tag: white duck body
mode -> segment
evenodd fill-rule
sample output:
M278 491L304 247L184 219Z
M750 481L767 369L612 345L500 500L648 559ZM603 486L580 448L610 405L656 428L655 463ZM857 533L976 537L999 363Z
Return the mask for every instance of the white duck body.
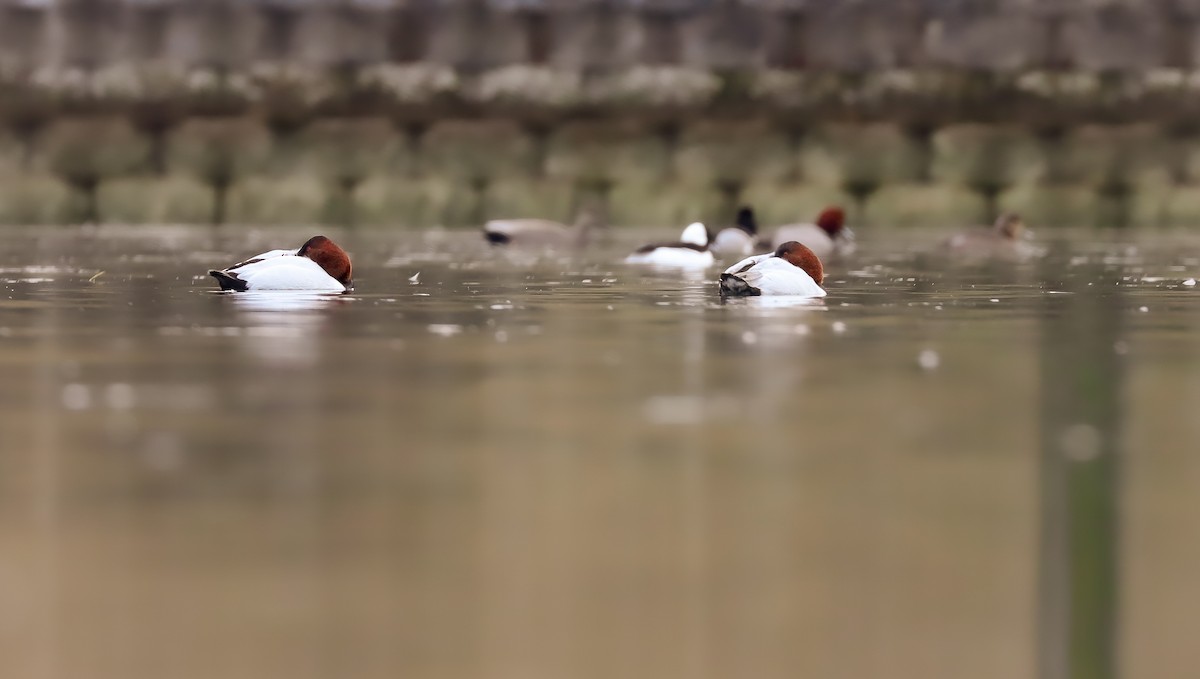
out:
M251 261L238 267L227 269L227 272L236 274L237 278L245 282L247 290L285 290L330 291L342 292L347 289L343 284L333 278L318 264L309 258L296 255L292 253Z
M711 250L718 256L727 258L744 257L753 251L756 239L744 230L737 227L731 227L720 230L712 241Z
M809 223L783 225L777 228L770 247L775 248L788 241L796 241L808 247L819 257L823 259L836 256L840 257L852 254L856 247L852 232L848 229L843 229L836 237L832 237L818 225Z
M751 254L757 249L759 240L757 222L753 209L748 206L742 206L737 212L734 226L721 229L713 239L710 248L718 258L741 258Z
M627 256L624 261L631 264L678 268L702 268L710 266L715 262L713 254L708 247L709 240L706 227L701 222L694 222L684 229L679 242L647 245Z
M679 268L702 267L707 267L713 264L715 260L712 253L706 250L702 251L682 247L670 246L658 246L653 251L633 253L626 257L625 263L632 264Z
M721 288L723 293L737 295L769 295L807 297L813 298L826 296L826 291L805 271L799 267L772 253L749 257L726 269L721 278ZM753 292L746 289L758 290Z

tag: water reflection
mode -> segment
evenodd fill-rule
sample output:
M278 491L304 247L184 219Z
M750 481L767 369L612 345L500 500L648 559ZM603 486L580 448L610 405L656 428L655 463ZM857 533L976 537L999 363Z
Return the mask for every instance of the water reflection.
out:
M277 316L255 313L260 312L309 312L324 309L339 303L345 303L349 298L343 293L315 293L296 291L248 291L239 293L214 293L228 298L239 308L247 311L246 317L251 320L262 322L270 320L279 320ZM297 315L303 317L304 313Z
M345 293L317 293L293 291L249 291L237 293L214 293L235 306L239 312L241 327L238 333L243 351L267 364L279 364L295 366L313 365L317 364L322 331L331 321L326 312L334 306L352 303Z
M1078 269L1065 282L1074 296L1047 296L1043 321L1040 484L1041 488L1041 532L1039 560L1039 676L1045 679L1080 677L1110 678L1116 675L1117 525L1119 507L1118 471L1122 454L1124 379L1123 360L1123 291L1120 275L1102 264Z
M723 304L732 307L742 307L749 310L788 309L806 308L811 309L823 309L825 305L825 299L805 296L791 296L781 295L777 296L746 297L722 299Z

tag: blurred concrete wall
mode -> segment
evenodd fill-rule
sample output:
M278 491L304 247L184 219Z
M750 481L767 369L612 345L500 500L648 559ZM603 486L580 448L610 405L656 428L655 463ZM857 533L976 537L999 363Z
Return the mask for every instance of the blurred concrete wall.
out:
M320 66L426 60L468 69L492 68L512 63L531 62L581 69L607 69L636 63L661 62L713 68L806 67L848 70L899 67L938 67L1003 70L1044 67L1137 70L1161 66L1189 68L1195 64L1199 2L1193 0L791 0L1 0L0 5L0 57L42 63L91 66L127 59L167 58L187 64L237 66L268 58Z
M0 0L0 222L52 222L65 220L307 222L468 225L488 216L532 214L568 219L582 200L603 197L616 224L656 224L725 219L736 202L754 202L768 221L806 218L827 202L848 203L857 221L883 225L952 224L985 220L1001 207L1024 210L1035 223L1200 225L1200 72L1194 71L1200 1L980 0Z

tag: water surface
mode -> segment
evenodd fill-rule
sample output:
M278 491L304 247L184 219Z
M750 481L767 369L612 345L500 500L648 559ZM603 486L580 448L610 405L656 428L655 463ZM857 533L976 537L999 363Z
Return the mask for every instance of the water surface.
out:
M621 255L649 234L625 233L581 256L552 257L491 251L472 233L326 232L354 255L356 291L348 295L219 295L204 270L307 239L309 229L25 228L7 232L0 266L0 675L16 677L997 677L1033 676L1045 647L1044 506L1040 458L1063 424L1067 452L1080 449L1071 422L1047 421L1045 354L1079 341L1046 329L1078 299L1103 298L1115 321L1119 379L1087 388L1120 404L1119 427L1089 426L1091 435L1120 437L1115 520L1105 525L1115 547L1118 668L1133 676L1187 676L1200 660L1191 634L1200 546L1193 538L1200 501L1200 344L1198 340L1200 239L1182 234L1042 232L1054 246L1045 261L954 267L925 253L939 234L863 230L855 259L828 264L827 299L799 304L717 298L714 270L690 275L621 266Z

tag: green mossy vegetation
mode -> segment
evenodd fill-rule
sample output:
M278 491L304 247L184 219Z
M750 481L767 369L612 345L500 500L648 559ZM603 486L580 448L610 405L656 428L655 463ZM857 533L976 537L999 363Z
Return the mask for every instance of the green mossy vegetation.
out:
M415 147L409 134L384 118L321 119L287 137L273 136L260 122L248 117L189 119L166 136L165 173L154 166L153 139L120 117L100 116L56 121L42 129L31 161L18 134L0 135L0 221L11 224L90 221L196 223L221 222L470 227L492 216L539 216L571 222L583 201L600 202L615 226L682 224L694 218L723 225L738 205L753 204L765 224L809 219L825 204L846 204L856 225L876 227L949 226L985 222L1000 209L1018 210L1034 225L1188 225L1200 222L1200 203L1192 177L1200 176L1199 146L1191 139L1175 140L1153 126L1084 126L1050 138L1016 126L955 125L935 130L924 149L900 126L879 123L818 126L795 141L765 121L703 121L682 125L672 153L661 135L627 122L578 122L558 128L545 139L542 168L528 164L536 145L520 125L503 121L456 120L431 125ZM920 163L929 162L924 182Z
M127 122L119 118L102 117L59 120L45 131L42 142L45 148L47 169L69 189L68 197L60 206L61 221L93 223L102 221L99 197L100 187L105 183L144 169L148 156L149 146L145 137L137 134Z

